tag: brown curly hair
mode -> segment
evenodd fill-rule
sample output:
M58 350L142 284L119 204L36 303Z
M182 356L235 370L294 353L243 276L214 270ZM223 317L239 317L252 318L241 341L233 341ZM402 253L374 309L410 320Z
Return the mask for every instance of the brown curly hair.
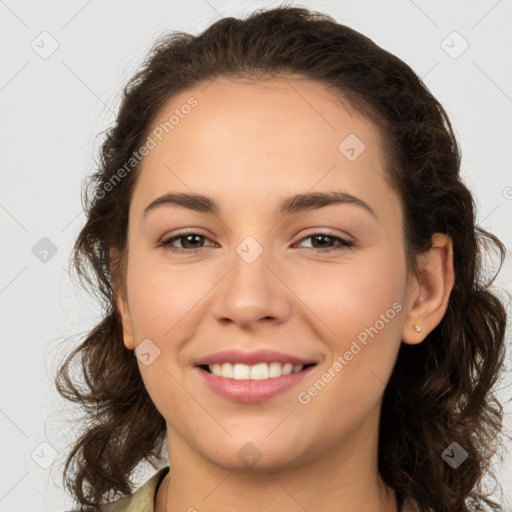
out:
M125 88L115 125L106 132L98 167L84 185L84 207L88 218L76 241L72 259L80 280L99 293L105 317L60 365L55 381L59 394L83 407L86 427L66 458L65 484L80 505L97 507L133 492L130 476L140 462L160 463L167 425L145 389L133 351L126 350L113 284L123 278L119 262L109 259L112 247L125 254L130 199L141 163L126 167L145 140L153 120L172 95L219 77L281 77L281 73L298 75L322 83L377 126L385 140L387 176L400 197L404 215L404 240L409 268L417 271L416 256L431 248L431 236L437 232L448 234L453 241L455 281L445 316L424 342L414 346L402 343L394 369L384 393L379 434L379 471L384 481L395 490L400 507L408 496L416 500L423 511L452 512L479 510L484 502L495 511L499 506L482 489L482 479L490 470L491 459L501 446L497 436L501 433L503 408L493 393L504 363L506 314L503 300L490 288L495 276L486 283L483 260L486 250L498 249L501 269L506 249L497 237L475 225L475 205L472 195L460 178L460 150L446 111L408 65L360 33L335 21L331 16L301 8L283 5L273 9L261 9L244 19L222 18L198 36L176 31L157 41L142 67ZM440 456L453 441L459 443L469 453L466 461L454 470ZM86 385L79 386L70 371L76 360Z

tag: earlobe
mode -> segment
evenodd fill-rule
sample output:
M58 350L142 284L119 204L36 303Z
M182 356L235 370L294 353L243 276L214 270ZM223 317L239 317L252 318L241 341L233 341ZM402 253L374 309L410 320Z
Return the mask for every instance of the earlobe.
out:
M122 272L122 265L120 261L120 256L117 250L112 247L109 252L110 262L110 270L112 278L114 297L115 304L121 321L123 332L123 342L126 348L130 350L134 350L135 346L130 314L126 296L126 289L123 283Z
M414 298L405 319L402 330L402 342L409 344L420 344L433 329L440 323L446 312L450 295L454 285L453 246L451 238L447 235L440 233L435 233L432 237L432 247L427 253L419 255L418 260L419 275L412 282L408 295Z

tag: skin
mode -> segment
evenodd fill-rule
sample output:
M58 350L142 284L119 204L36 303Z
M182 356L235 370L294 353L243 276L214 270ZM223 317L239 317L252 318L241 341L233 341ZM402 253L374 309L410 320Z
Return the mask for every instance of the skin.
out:
M347 109L321 83L290 77L280 79L247 81L222 78L176 95L160 112L155 127L193 96L199 104L145 157L130 206L125 275L116 295L123 322L125 346L131 350L148 337L161 353L150 365L138 364L150 397L167 422L170 471L158 489L156 511L200 511L398 511L395 492L384 484L377 470L378 425L383 392L391 374L401 343L420 344L443 318L454 281L451 240L443 234L433 235L434 247L419 258L420 275L410 273L406 267L400 199L385 179L383 146L377 129L369 120ZM312 373L291 389L263 403L245 404L224 399L209 389L192 366L197 358L234 346L248 350L270 348L319 361ZM352 204L337 204L280 218L275 213L280 200L294 193L345 191L367 202L379 218ZM365 329L375 324L396 302L403 307L308 404L298 403L297 393L308 390ZM179 206L162 205L144 216L143 211L153 200L168 192L194 192L214 197L221 206L219 215L196 212ZM176 239L173 247L203 247L199 253L173 253L158 244L191 227L206 239ZM354 161L349 161L337 147L350 134L355 134L367 147ZM249 235L264 249L261 255L249 265L235 249ZM324 233L353 241L355 246L328 253L323 249L339 246L333 238L321 243L310 235ZM248 468L237 455L246 443L253 443L262 457Z

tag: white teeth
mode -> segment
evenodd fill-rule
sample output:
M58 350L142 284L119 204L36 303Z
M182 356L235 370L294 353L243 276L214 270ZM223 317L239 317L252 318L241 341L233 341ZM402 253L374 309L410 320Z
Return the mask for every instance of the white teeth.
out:
M282 374L285 375L291 374L293 370L293 366L291 363L287 363L283 365L282 370Z
M282 375L282 365L277 362L273 362L268 365L269 369L269 377L278 377Z
M251 369L249 366L242 364L234 364L233 369L233 379L238 380L245 380L250 379L250 373Z
M288 363L282 364L278 362L265 363L261 363L251 366L239 363L234 364L227 362L222 364L217 364L208 365L210 372L214 375L226 378L231 378L237 380L265 380L269 378L273 378L300 372L304 366L299 364L295 365Z
M253 380L264 380L268 378L269 378L269 369L268 364L264 363L260 363L258 364L250 367L250 379Z
M225 363L219 366L221 366L220 376L227 378L233 378L233 365L230 363Z

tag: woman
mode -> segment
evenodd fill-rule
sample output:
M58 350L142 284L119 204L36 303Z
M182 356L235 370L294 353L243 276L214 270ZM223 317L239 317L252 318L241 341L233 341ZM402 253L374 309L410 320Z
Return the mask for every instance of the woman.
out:
M106 317L63 364L57 377L58 392L86 408L88 426L67 457L66 483L79 504L112 511L242 510L319 511L468 511L480 504L498 507L480 488L501 429L502 409L492 393L504 361L505 308L482 278L480 263L483 243L494 244L504 258L504 247L495 236L475 226L473 197L461 180L459 147L444 109L405 63L376 45L370 39L327 16L300 8L284 7L256 12L245 20L223 18L197 37L177 32L158 42L141 71L128 83L116 122L103 144L101 165L89 184L88 219L77 240L74 255L78 272L103 294ZM134 493L128 477L142 460L161 466L164 442L169 462ZM78 389L68 370L79 355L87 389Z

